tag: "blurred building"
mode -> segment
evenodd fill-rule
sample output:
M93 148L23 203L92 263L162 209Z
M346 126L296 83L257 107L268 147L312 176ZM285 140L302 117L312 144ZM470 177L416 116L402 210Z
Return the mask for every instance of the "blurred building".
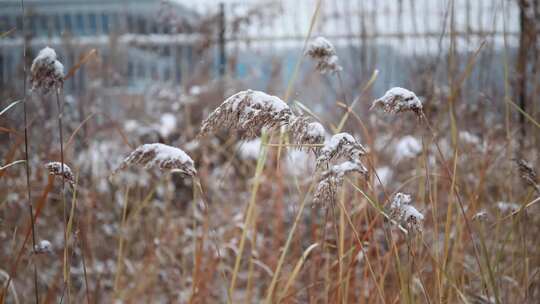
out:
M67 69L77 63L86 53L95 48L98 53L98 61L82 68L96 70L76 74L78 79L74 79L66 84L68 90L81 91L89 83L86 78L98 73L105 86L122 86L139 87L150 80L180 83L184 74L189 73L193 66L193 46L197 38L192 26L198 19L198 15L177 2L170 2L159 0L25 0L26 21L25 26L29 61L42 47L49 46L54 48ZM4 85L13 84L13 76L20 72L23 41L21 6L20 0L0 0L0 48L0 84Z

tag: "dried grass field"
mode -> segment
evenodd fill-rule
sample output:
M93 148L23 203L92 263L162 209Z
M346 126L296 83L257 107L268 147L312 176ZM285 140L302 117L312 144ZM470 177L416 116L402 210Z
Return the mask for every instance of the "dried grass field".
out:
M232 76L210 77L205 66L184 85L157 81L137 94L122 89L113 96L101 86L102 75L91 71L103 66L99 49L90 49L70 67L52 46L29 53L26 44L19 51L24 60L11 86L2 87L0 106L0 303L472 303L540 303L540 124L536 66L525 60L530 79L520 78L520 48L516 53L507 49L498 65L503 72L500 81L475 93L470 84L481 66L486 41L461 54L452 42L432 66L447 66L445 83L427 68L404 85L384 87L383 94L375 94L375 84L382 82L377 68L362 76L360 86L351 86L346 77L355 70L332 40L312 33L322 1L313 1L310 25L286 79L275 80L267 88L253 88ZM77 95L66 89L81 73L88 73L86 93ZM519 100L519 81L528 82L527 108ZM335 90L331 102L322 103L325 81ZM302 100L305 92L312 94L314 100Z

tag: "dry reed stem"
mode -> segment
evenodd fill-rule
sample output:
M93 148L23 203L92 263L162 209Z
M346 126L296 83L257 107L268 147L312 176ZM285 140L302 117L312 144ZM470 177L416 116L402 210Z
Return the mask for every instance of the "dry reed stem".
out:
M244 223L241 236L239 248L236 258L232 275L229 289L229 293L231 298L233 297L236 284L237 275L239 270L243 252L248 228L252 218L256 202L257 193L261 180L261 175L262 175L267 156L268 148L264 145L268 140L268 135L264 132L261 139L261 143L262 143L258 158L253 187L251 193L251 197L246 209Z

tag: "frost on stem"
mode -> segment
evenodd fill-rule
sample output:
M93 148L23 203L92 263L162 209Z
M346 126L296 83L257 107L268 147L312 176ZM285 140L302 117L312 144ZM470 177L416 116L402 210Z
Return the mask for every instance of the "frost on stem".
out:
M37 254L45 254L52 253L52 244L47 240L42 240L37 244L35 245L34 249L34 253Z
M394 87L386 92L382 97L374 101L370 109L372 109L377 106L382 107L385 112L395 114L402 112L411 111L418 115L422 113L423 106L422 103L415 93L406 89L398 87Z
M394 197L392 202L390 206L390 218L396 222L400 225L407 229L408 232L422 232L422 225L424 217L416 208L411 205L412 200L410 195L401 193L397 193Z
M270 130L287 124L293 115L288 105L276 96L272 96L260 91L246 90L235 94L228 98L203 121L199 136L206 136L221 129L234 130L238 132L243 139L252 139L258 137L264 129Z
M50 162L45 165L45 166L48 170L50 175L58 176L62 177L62 173L63 174L63 178L67 181L72 185L75 183L74 176L70 167L64 163L63 166L63 172L62 169L62 163L60 162Z
M193 177L197 173L194 165L194 160L182 150L174 147L159 143L154 143L152 144L145 144L138 147L125 158L120 165L114 172L113 174L131 165L138 165L143 166L147 169L151 168L155 166L162 170L168 170L172 172L179 172Z
M317 168L321 169L329 166L329 169L323 172L320 179L314 194L314 203L319 204L327 202L333 202L338 189L343 183L345 175L355 172L365 175L367 174L367 170L361 162L360 157L365 154L366 150L348 133L340 133L333 136L320 151L317 161ZM330 166L330 161L344 157L345 161L335 165Z
M49 93L51 89L61 88L63 86L64 76L64 66L57 58L56 52L51 47L45 47L39 52L37 57L33 61L31 67L31 78L32 90L38 90L43 94Z
M305 148L310 148L317 152L321 149L315 145L324 144L325 134L325 129L320 123L316 122L312 122L308 117L304 116L296 116L291 119L289 126L289 131L293 138L295 144L300 145L305 145Z
M309 44L305 52L305 56L309 56L317 62L316 69L322 74L329 73L334 73L342 70L342 67L338 63L339 59L337 55L334 47L328 40L323 37L317 37Z

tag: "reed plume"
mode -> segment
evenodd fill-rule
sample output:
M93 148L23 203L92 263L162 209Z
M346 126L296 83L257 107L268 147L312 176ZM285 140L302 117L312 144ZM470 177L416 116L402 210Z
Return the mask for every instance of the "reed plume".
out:
M43 94L47 94L52 90L54 91L63 86L64 78L64 67L62 63L57 60L57 56L55 50L49 47L45 47L39 52L37 57L33 61L31 67L31 76L30 80L32 85L32 90L38 90Z
M423 107L422 103L415 93L406 89L398 87L394 87L386 92L383 96L373 102L370 110L378 106L383 108L384 111L388 113L395 114L402 112L411 111L420 116L421 112L422 114Z
M197 172L194 166L194 162L191 157L182 150L178 148L159 143L154 143L152 144L145 144L138 147L127 156L121 163L119 167L115 170L113 174L128 167L128 166L135 165L143 166L147 169L154 167L158 167L159 169L173 172L177 172L192 176L196 175Z
M305 55L310 57L317 62L316 66L316 70L322 74L331 73L335 73L341 71L342 67L338 63L339 59L336 52L335 48L326 38L322 37L317 37L311 41L306 50Z
M263 130L270 130L287 124L293 115L288 105L276 96L272 96L260 91L246 90L235 94L228 98L203 121L199 136L207 136L221 129L237 131L242 139L252 139L260 136Z

